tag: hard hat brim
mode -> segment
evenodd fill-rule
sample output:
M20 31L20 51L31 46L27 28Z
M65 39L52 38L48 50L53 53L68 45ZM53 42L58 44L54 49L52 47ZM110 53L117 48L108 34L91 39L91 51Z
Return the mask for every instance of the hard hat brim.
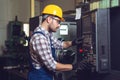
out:
M63 18L59 19L63 22L66 20Z

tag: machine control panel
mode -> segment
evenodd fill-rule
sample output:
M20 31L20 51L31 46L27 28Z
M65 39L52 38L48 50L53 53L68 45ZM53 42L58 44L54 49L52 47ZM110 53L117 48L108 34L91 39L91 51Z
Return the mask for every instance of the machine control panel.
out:
M82 29L81 27L82 31L82 36L84 37L82 45L82 48L83 52L82 50L83 59L85 59L92 65L91 70L92 72L96 72L97 71L99 73L108 73L110 70L110 45L109 38L110 40L109 33L110 35L109 28L109 23L107 13L107 11L103 10L96 10L96 11L86 14L82 16L82 25L81 23ZM101 16L105 16L104 19L104 20L99 17ZM104 25L101 25L102 24Z

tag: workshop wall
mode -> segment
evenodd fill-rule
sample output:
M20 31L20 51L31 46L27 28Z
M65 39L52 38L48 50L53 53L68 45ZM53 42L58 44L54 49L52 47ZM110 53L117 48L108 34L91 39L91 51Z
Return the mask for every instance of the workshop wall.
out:
M7 24L10 22L8 21L12 21L15 20L15 16L18 16L18 20L24 22L28 22L30 17L30 0L0 0L0 56L2 53L2 49L4 46L4 41L6 40L7 36Z
M76 2L75 0L58 0L60 1L56 0L40 0L40 13L44 7L48 4L55 4L60 6L63 10L63 11L74 10L75 10ZM38 0L36 0L36 1L37 1Z

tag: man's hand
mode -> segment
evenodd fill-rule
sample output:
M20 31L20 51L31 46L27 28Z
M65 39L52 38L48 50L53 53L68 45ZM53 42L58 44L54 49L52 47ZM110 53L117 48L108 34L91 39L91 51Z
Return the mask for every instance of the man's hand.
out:
M77 70L78 69L78 65L79 64L75 63L73 65L72 63L72 68L73 66L72 70Z
M90 64L87 60L81 60L83 61L72 64L73 68L72 70L81 70L82 71L92 69L90 68L94 65Z
M72 46L78 45L82 43L84 38L83 37L79 37L79 38L73 40L72 42Z

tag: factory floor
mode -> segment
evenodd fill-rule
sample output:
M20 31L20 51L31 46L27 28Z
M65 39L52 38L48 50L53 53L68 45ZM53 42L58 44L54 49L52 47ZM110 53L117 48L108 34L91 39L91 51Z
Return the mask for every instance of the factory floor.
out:
M29 80L27 79L28 69L24 69L24 71L23 71L19 69L8 69L4 70L0 70L0 79L5 80ZM88 75L84 75L84 79L83 76L81 78L81 74L78 74L78 76L75 76L77 77L73 79L72 77L71 80L120 80L120 71L112 71L112 72L106 75L107 74L103 75L105 74L99 75L95 76L97 75L91 75L93 76L88 78L87 79ZM64 80L66 79L61 79Z
M0 70L0 79L5 80L27 80L28 69L27 71L27 69L23 71L24 70L16 69L3 69L5 70Z
M0 80L28 80L27 77L28 72L29 68L29 67L28 65L24 65L24 67L19 65L16 66L16 57L14 60L14 57L9 57L8 59L8 55L6 58L6 56L2 57L4 56L0 57ZM83 73L83 72L78 73L80 72L76 73L78 74L75 73L73 77L73 73L70 74L70 72L63 73L67 75L63 76L65 77L64 79L60 77L56 80L120 80L120 69L119 71L117 70L112 70L109 74L105 74L99 75L99 74L97 75L96 73L92 74L88 72L89 71ZM14 66L9 66L12 65Z

